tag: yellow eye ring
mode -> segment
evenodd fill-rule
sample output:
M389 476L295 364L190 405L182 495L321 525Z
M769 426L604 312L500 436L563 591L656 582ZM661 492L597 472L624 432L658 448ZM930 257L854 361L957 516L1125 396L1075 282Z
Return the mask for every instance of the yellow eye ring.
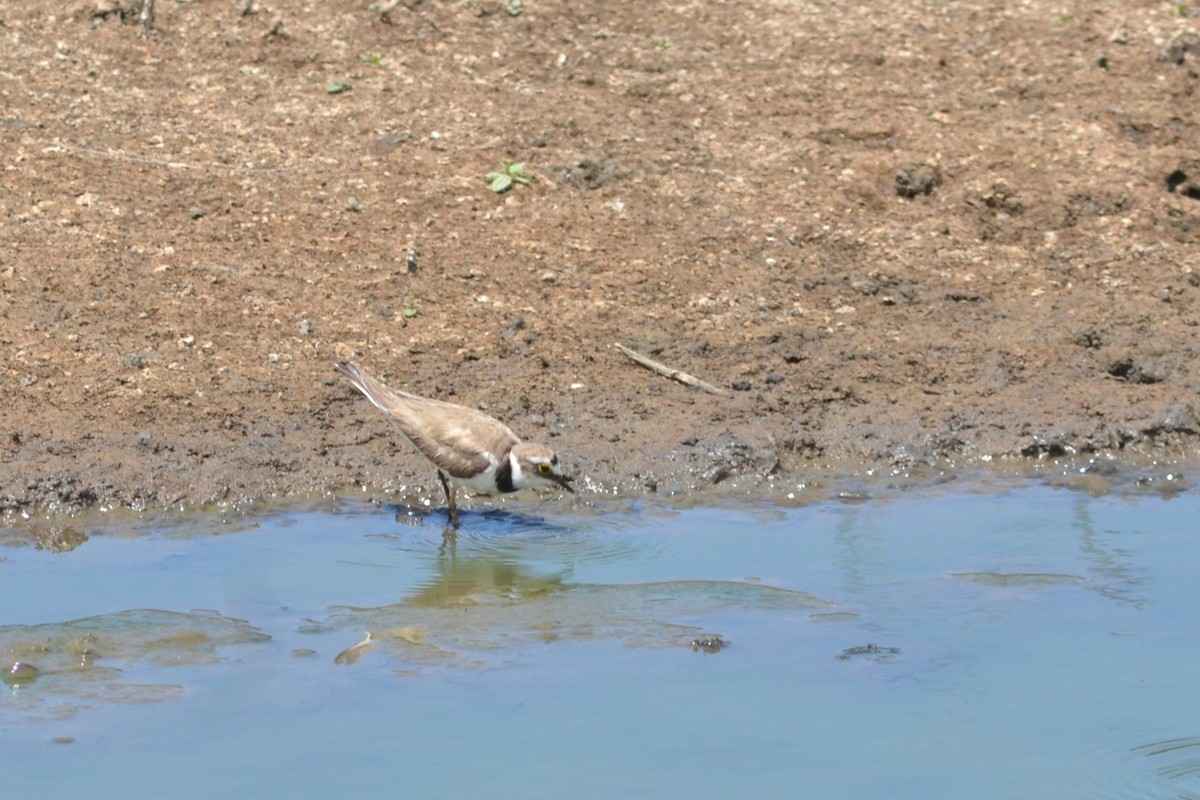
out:
M545 463L539 463L538 466L538 472L543 475L550 474L552 470L550 465Z

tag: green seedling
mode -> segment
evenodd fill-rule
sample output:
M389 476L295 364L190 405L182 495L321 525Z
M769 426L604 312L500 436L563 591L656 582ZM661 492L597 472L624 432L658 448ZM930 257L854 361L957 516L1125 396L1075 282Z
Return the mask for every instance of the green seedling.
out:
M499 194L507 191L515 184L529 186L532 182L531 178L524 176L525 163L518 163L502 162L502 169L499 171L486 173L485 178L489 184L489 188L494 192Z
M381 53L373 52L370 52L360 55L360 60L370 65L383 67L387 65L388 61Z
M352 86L351 82L347 79L329 81L325 87L326 92L330 94L339 94L350 90Z

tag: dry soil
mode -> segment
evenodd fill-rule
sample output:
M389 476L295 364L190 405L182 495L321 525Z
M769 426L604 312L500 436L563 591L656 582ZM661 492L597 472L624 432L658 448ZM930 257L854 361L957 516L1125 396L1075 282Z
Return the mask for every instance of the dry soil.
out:
M0 503L9 516L97 507L159 508L350 490L436 491L432 472L331 366L350 358L397 386L485 409L526 437L552 444L587 493L705 492L704 487L799 488L834 470L905 470L1076 458L1086 463L1195 459L1198 450L1200 278L1200 22L1185 3L901 0L886 4L761 0L405 1L401 3L157 0L149 31L134 0L11 0L0 4ZM727 395L705 393L648 372L612 348L616 341L716 385ZM484 176L518 162L533 183L494 194Z

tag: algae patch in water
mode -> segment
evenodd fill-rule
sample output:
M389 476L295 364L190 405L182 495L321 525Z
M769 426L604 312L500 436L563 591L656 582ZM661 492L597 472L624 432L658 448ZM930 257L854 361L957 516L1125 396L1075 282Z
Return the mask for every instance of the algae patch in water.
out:
M18 686L37 692L116 702L151 702L173 698L183 693L183 687L167 683L139 683L126 680L123 672L143 664L166 665L191 665L212 663L219 660L218 650L226 646L267 641L271 638L242 620L224 617L214 612L186 613L147 609L116 612L59 623L0 627L0 653L11 674L23 676ZM22 668L19 672L11 668L19 664Z
M439 577L400 603L375 608L335 607L322 628L370 633L336 657L337 664L353 664L379 645L415 665L459 668L486 665L486 654L532 644L560 640L618 640L630 647L690 647L703 629L673 621L725 610L808 611L833 607L835 603L808 593L748 582L691 580L626 584L570 584L557 575L540 576L511 563L461 559L445 566Z
M1043 573L1011 573L989 572L960 572L951 574L952 577L984 585L1003 587L1032 587L1045 586L1076 585L1085 583L1084 579L1078 576L1065 574Z

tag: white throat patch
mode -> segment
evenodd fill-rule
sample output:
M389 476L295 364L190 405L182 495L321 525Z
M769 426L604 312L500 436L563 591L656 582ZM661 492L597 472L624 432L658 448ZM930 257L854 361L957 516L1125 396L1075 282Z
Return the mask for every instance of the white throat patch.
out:
M519 489L529 485L523 471L519 460L514 453L510 451L508 457L512 470L512 482L514 487Z

